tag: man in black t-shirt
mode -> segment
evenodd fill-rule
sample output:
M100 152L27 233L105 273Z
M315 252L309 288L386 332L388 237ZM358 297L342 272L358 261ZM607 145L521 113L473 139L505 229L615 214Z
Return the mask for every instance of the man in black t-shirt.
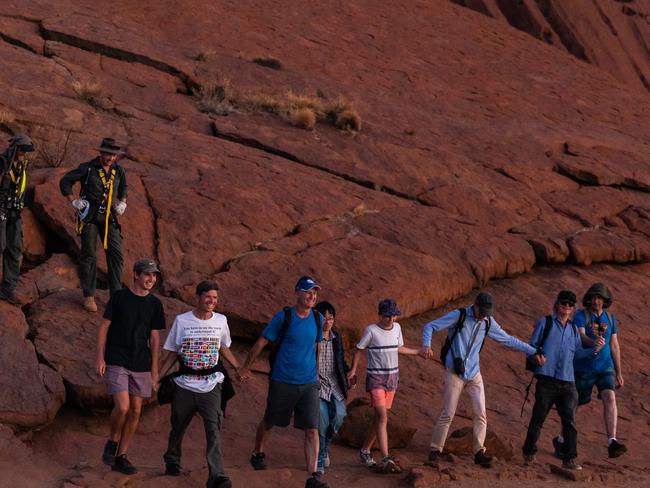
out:
M156 282L160 272L155 262L147 257L137 261L133 266L134 275L132 287L115 291L107 304L98 333L97 360L97 371L100 376L106 376L108 394L113 396L114 406L110 419L110 437L105 446L102 459L105 464L112 465L112 469L127 474L134 474L138 470L127 460L126 453L139 421L143 398L150 396L158 387L158 358L160 342L159 331L165 328L163 306L160 300L150 293Z

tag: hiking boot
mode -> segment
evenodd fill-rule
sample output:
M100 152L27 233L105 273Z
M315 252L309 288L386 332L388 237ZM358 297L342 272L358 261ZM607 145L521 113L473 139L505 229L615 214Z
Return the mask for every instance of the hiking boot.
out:
M0 292L0 299L4 300L10 303L11 304L20 306L24 303L18 298L13 290L5 289L1 289Z
M83 308L87 311L93 313L97 312L98 309L95 300L93 296L89 296L84 298Z
M554 450L554 456L559 459L564 459L565 455L564 453L565 451L564 443L559 441L559 437L553 437L552 442Z
M402 470L396 463L392 457L386 456L382 461L381 472L385 474L398 474L402 472Z
M102 460L104 464L111 466L115 463L115 457L117 453L118 443L111 440L108 440L105 445L104 450L102 456Z
M210 484L210 488L232 488L232 483L230 479L228 477L224 476L219 476Z
M614 438L608 447L608 454L609 458L614 458L618 457L627 452L627 448L625 445L618 442Z
M577 464L574 459L571 459L563 461L562 466L564 469L573 470L581 470L583 469L581 465Z
M321 480L320 479L320 475L317 473L313 473L312 476L307 479L305 486L305 488L329 488L329 485Z
M480 449L482 450L477 451L474 457L474 463L483 467L487 468L491 467L493 459L492 456L490 456L485 453L485 449Z
M376 465L376 463L372 456L371 452L367 452L362 449L359 452L360 459L363 464L368 467L371 467Z
M250 462L252 466L255 470L262 470L266 469L267 466L265 462L265 454L262 452L252 453L250 460Z
M449 452L432 449L429 453L428 460L430 464L438 464L443 461L453 463L455 460L453 456Z
M536 455L534 454L524 454L523 456L524 464L525 466L529 466L535 463L536 457Z
M121 454L123 455L116 456L112 469L113 471L117 471L127 475L131 475L137 473L137 469L131 464L127 458L126 454Z
M165 475L168 476L179 476L182 474L182 470L180 465L176 463L166 463Z

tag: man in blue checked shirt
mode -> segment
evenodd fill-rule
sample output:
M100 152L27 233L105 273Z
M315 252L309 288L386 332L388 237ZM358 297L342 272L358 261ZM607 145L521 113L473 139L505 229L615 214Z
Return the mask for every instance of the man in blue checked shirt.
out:
M534 462L537 450L536 446L544 421L554 404L562 422L563 449L563 467L574 470L583 469L575 460L577 453L577 431L575 417L578 401L578 393L575 386L573 365L574 359L592 356L598 352L604 343L603 339L595 340L595 347L588 349L583 348L579 332L571 320L576 301L576 295L572 291L564 290L558 294L554 307L546 338L542 340L547 324L547 317L540 318L537 322L530 342L536 349L535 357L543 355L546 359L545 363L537 366L535 370L536 385L535 402L524 445L522 449L524 460L527 465Z
M473 305L455 310L425 325L423 332L420 355L426 358L432 358L431 339L434 332L447 329L451 345L445 356L444 397L444 404L435 426L428 460L433 466L444 460L450 460L449 454L443 452L444 444L457 407L461 393L466 390L470 398L473 410L474 434L473 446L475 454L474 459L475 463L484 467L491 467L492 457L486 454L484 445L487 427L484 387L479 364L479 353L487 336L504 346L532 355L536 352L535 348L518 339L507 334L492 316L493 310L493 300L491 294L479 293ZM537 364L543 364L544 358L539 355L536 359Z

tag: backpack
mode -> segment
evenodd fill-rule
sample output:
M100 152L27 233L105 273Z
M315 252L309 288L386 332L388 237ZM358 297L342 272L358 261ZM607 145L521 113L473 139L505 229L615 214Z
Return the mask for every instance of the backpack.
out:
M459 318L455 326L454 331L451 337L447 336L443 345L440 351L440 360L443 365L445 365L446 357L449 351L454 340L459 332L464 326L464 321L466 317L466 312L465 308L458 308L459 314ZM486 329L482 344L479 353L483 349L491 324L490 316L486 318L487 322Z
M283 307L284 319L277 338L274 342L270 352L268 359L270 369L269 372L269 377L272 376L274 364L282 342L285 337L291 322L292 313L291 312L291 307ZM319 332L321 329L321 325L320 314L313 308L312 311L317 330L317 337Z

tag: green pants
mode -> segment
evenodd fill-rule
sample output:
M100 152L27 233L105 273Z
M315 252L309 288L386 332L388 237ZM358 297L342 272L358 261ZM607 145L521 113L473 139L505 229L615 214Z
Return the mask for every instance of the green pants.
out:
M20 261L22 254L23 241L22 222L19 212L9 211L6 220L0 221L0 252L2 255L3 268L2 285L2 289L8 291L13 291L16 287L20 272Z
M103 247L105 224L103 213L96 218L85 224L81 236L81 251L79 269L80 280L84 296L95 296L97 271L97 261L96 252L98 236ZM123 255L122 250L122 241L119 227L111 220L108 227L107 249L105 251L108 270L108 280L111 293L122 288Z

